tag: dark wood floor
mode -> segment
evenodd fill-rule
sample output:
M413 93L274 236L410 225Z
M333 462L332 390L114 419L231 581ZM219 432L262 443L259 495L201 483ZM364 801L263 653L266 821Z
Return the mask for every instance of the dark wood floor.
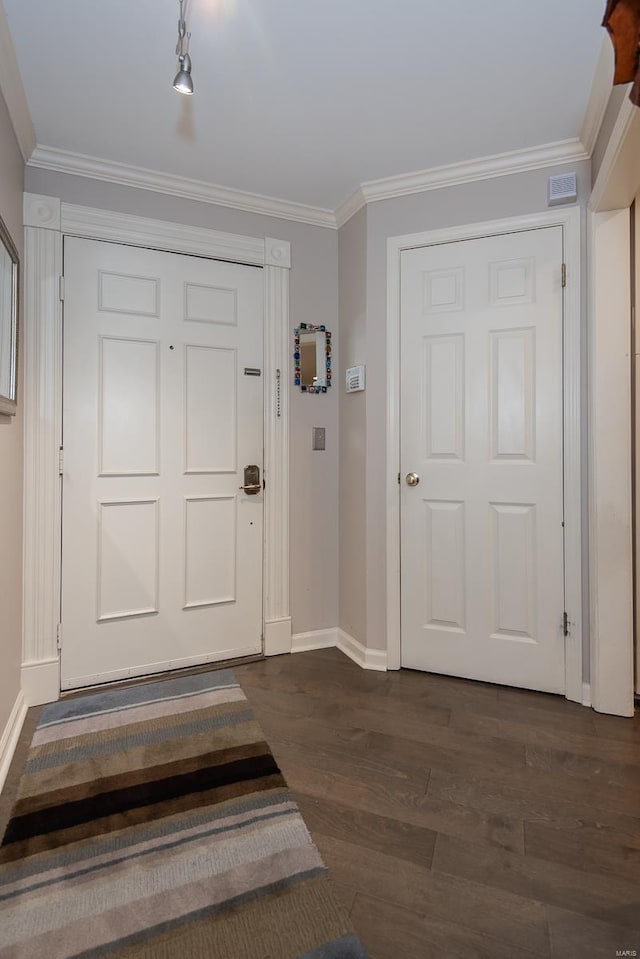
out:
M363 671L335 649L274 658L235 669L329 869L335 886L373 959L507 959L553 956L568 959L614 959L618 950L640 950L640 717L630 720L605 717L555 697L411 672L375 673ZM30 710L0 805L0 832L4 827L22 763L39 711Z
M605 717L556 697L405 671L384 674L363 671L334 649L266 660L236 670L353 921L374 959L507 959L554 956L570 959L612 959L618 950L640 950L640 717L630 720Z

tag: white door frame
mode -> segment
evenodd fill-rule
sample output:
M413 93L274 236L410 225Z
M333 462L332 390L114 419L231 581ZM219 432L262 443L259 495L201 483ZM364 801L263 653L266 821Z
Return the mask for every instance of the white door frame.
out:
M630 207L640 187L640 112L625 96L608 142L588 206L589 310L589 372L590 380L589 435L590 600L591 696L595 710L630 717L634 712L633 637L632 457L631 374L633 347L631 340L631 264Z
M60 451L62 432L62 317L61 288L63 236L70 235L186 254L191 254L263 267L265 343L264 371L264 473L266 484L264 524L264 651L267 656L291 651L291 624L289 600L289 391L288 387L290 243L277 239L247 237L63 203L59 198L24 193L25 246L24 355L25 448L23 638L22 688L27 706L56 701L60 693L59 641L61 566L61 512Z
M398 478L400 467L400 282L401 254L403 250L512 232L559 226L563 227L563 245L567 276L564 301L564 485L565 511L565 592L570 631L566 643L566 698L583 703L582 583L580 390L581 302L581 210L573 207L543 213L389 238L387 244L388 263L387 362L387 611L388 669L399 669L401 664L400 601L400 504Z

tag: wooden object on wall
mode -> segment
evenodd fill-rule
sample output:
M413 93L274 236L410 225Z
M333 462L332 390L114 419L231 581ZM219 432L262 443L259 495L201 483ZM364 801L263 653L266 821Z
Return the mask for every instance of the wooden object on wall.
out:
M640 106L640 0L608 0L603 23L610 35L614 46L615 58L614 84L634 83L629 97L635 105Z

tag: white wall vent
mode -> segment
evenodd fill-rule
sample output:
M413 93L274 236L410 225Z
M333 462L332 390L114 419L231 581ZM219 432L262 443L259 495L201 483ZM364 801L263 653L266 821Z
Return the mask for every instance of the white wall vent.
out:
M549 206L573 202L577 200L577 173L560 174L549 177L549 193L548 202Z

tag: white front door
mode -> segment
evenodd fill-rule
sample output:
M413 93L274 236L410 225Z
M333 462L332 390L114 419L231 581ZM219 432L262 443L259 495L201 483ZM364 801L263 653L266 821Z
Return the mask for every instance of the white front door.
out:
M563 362L562 227L550 228L450 243L402 252L401 269L401 638L402 666L556 693L565 693L563 530Z
M63 417L64 452L62 582L62 689L67 689L184 666L258 653L262 647L263 492L243 492L245 466L263 464L263 379L257 373L263 366L263 273L259 268L69 237L65 241L64 364Z

